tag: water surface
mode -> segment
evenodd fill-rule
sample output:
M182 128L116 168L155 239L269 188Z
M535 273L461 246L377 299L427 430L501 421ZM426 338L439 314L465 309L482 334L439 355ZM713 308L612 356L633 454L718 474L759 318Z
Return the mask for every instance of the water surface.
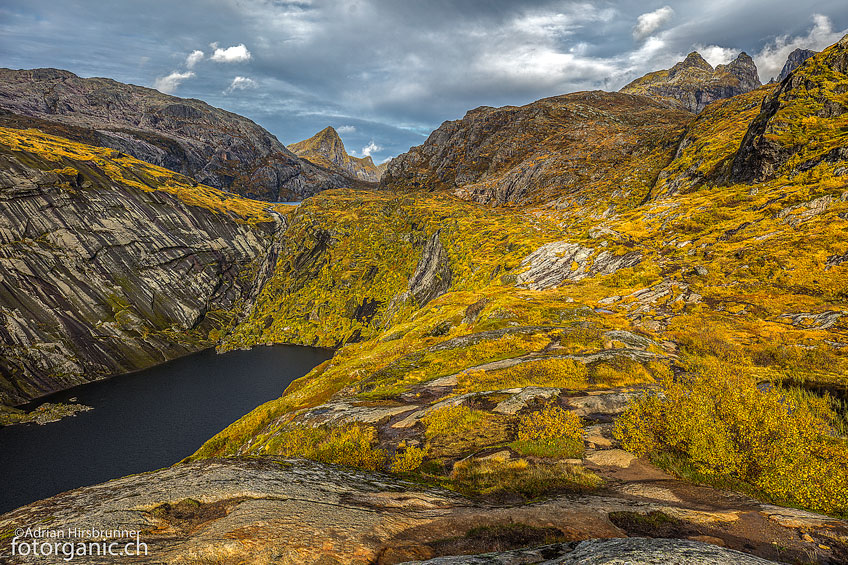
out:
M46 425L28 424L0 428L0 513L67 490L127 475L166 467L192 454L209 438L260 404L279 397L288 384L331 356L330 350L294 346L278 345L220 354L208 350L142 371L80 386L42 398L24 408L30 409L44 402L66 402L73 397L94 409Z

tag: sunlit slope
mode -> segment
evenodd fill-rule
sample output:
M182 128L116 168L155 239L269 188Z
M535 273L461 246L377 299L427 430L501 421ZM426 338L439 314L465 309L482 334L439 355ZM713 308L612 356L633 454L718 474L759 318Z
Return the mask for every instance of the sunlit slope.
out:
M558 458L580 456L566 437L545 438L546 423L559 421L546 401L581 415L594 431L610 424L586 405L626 416L615 433L624 444L689 477L718 481L768 500L838 513L846 511L844 407L831 398L822 400L798 386L845 387L848 372L846 307L848 268L848 163L840 151L848 78L840 65L844 46L840 44L809 60L786 81L710 105L696 118L681 120L663 134L677 139L643 188L612 205L604 183L621 186L618 168L568 190L581 192L581 215L569 206L536 205L492 207L465 201L471 193L457 188L454 165L434 168L424 146L401 159L387 193L336 191L316 196L296 212L275 272L249 316L224 342L232 347L283 340L321 344L344 344L335 357L289 387L281 399L265 404L208 442L198 456L242 453L298 455L372 468L411 470L460 490L468 489L475 463L456 463L474 453L506 446L519 455L542 455L526 468L543 477ZM640 416L639 404L628 404L643 389L663 390L673 398L672 373L698 391L678 428ZM520 163L549 140L527 129L509 158ZM716 424L707 447L678 432L703 424L702 416ZM799 109L799 94L786 94L795 82L816 95ZM594 488L591 477L569 475L572 488ZM767 156L771 174L742 175L750 162L760 171ZM537 439L527 440L524 417L536 418ZM479 176L498 190L513 185L490 174ZM757 385L786 387L780 394L757 394ZM563 156L540 157L540 171L558 163ZM817 134L815 143L795 143L810 131ZM780 152L762 150L765 142L782 144ZM790 140L770 132L780 129L796 132ZM507 465L502 476L525 476ZM459 137L457 123L442 127Z

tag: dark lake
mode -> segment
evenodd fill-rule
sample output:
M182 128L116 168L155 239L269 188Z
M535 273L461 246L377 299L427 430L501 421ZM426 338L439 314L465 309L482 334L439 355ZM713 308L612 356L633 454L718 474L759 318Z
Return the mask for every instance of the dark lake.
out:
M330 350L277 344L221 354L207 350L146 370L80 386L44 397L25 408L33 408L44 402L66 402L73 397L94 409L46 425L28 424L0 428L0 513L67 490L127 475L166 467L192 454L209 438L260 404L279 397L291 381L305 374L332 355Z

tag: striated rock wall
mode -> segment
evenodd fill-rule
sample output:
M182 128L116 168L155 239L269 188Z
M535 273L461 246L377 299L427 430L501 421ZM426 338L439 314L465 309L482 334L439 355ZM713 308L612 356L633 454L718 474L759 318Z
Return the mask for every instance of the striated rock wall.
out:
M349 186L356 180L300 159L267 131L247 118L211 106L199 100L174 97L148 88L125 84L103 78L81 78L67 71L52 69L16 70L0 69L0 109L6 112L0 116L0 125L15 127L38 127L42 130L89 144L113 148L149 162L194 178L202 183L254 198L271 201L299 200L325 189ZM26 117L38 119L32 123Z
M78 161L66 158L58 163L35 151L24 151L0 143L0 348L0 404L19 403L42 394L111 375L144 368L215 344L217 332L231 323L250 292L258 266L283 216L268 211L250 219L190 202L191 184L186 185L187 196L160 190L145 190L119 182L105 170L111 162ZM140 178L149 171L124 165L121 170ZM45 140L31 137L20 140L33 146ZM181 180L160 169L167 183ZM207 188L214 196L225 196Z

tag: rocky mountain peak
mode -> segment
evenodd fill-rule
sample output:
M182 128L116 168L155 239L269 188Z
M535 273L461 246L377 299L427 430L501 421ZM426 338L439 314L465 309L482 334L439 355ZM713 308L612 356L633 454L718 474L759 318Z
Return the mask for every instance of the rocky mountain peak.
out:
M717 72L727 72L738 80L744 92L752 90L762 85L755 62L747 53L741 52L736 59L726 65L719 65L716 69Z
M818 52L810 50L798 48L790 53L781 71L776 80L776 82L781 82L793 71L806 61L809 58L816 54Z
M346 175L350 175L360 180L368 182L378 182L380 174L370 156L359 158L348 155L343 142L335 129L331 126L328 126L308 139L288 145L288 149L298 156L324 168Z
M669 72L670 76L674 76L680 71L684 69L698 68L710 71L713 71L713 67L696 51L689 53L684 60L675 64Z
M621 89L622 93L648 96L693 112L699 112L708 104L716 100L728 98L753 90L761 85L755 63L747 53L742 52L731 63L713 68L697 51L692 51L686 58L669 69L653 72L633 81Z

